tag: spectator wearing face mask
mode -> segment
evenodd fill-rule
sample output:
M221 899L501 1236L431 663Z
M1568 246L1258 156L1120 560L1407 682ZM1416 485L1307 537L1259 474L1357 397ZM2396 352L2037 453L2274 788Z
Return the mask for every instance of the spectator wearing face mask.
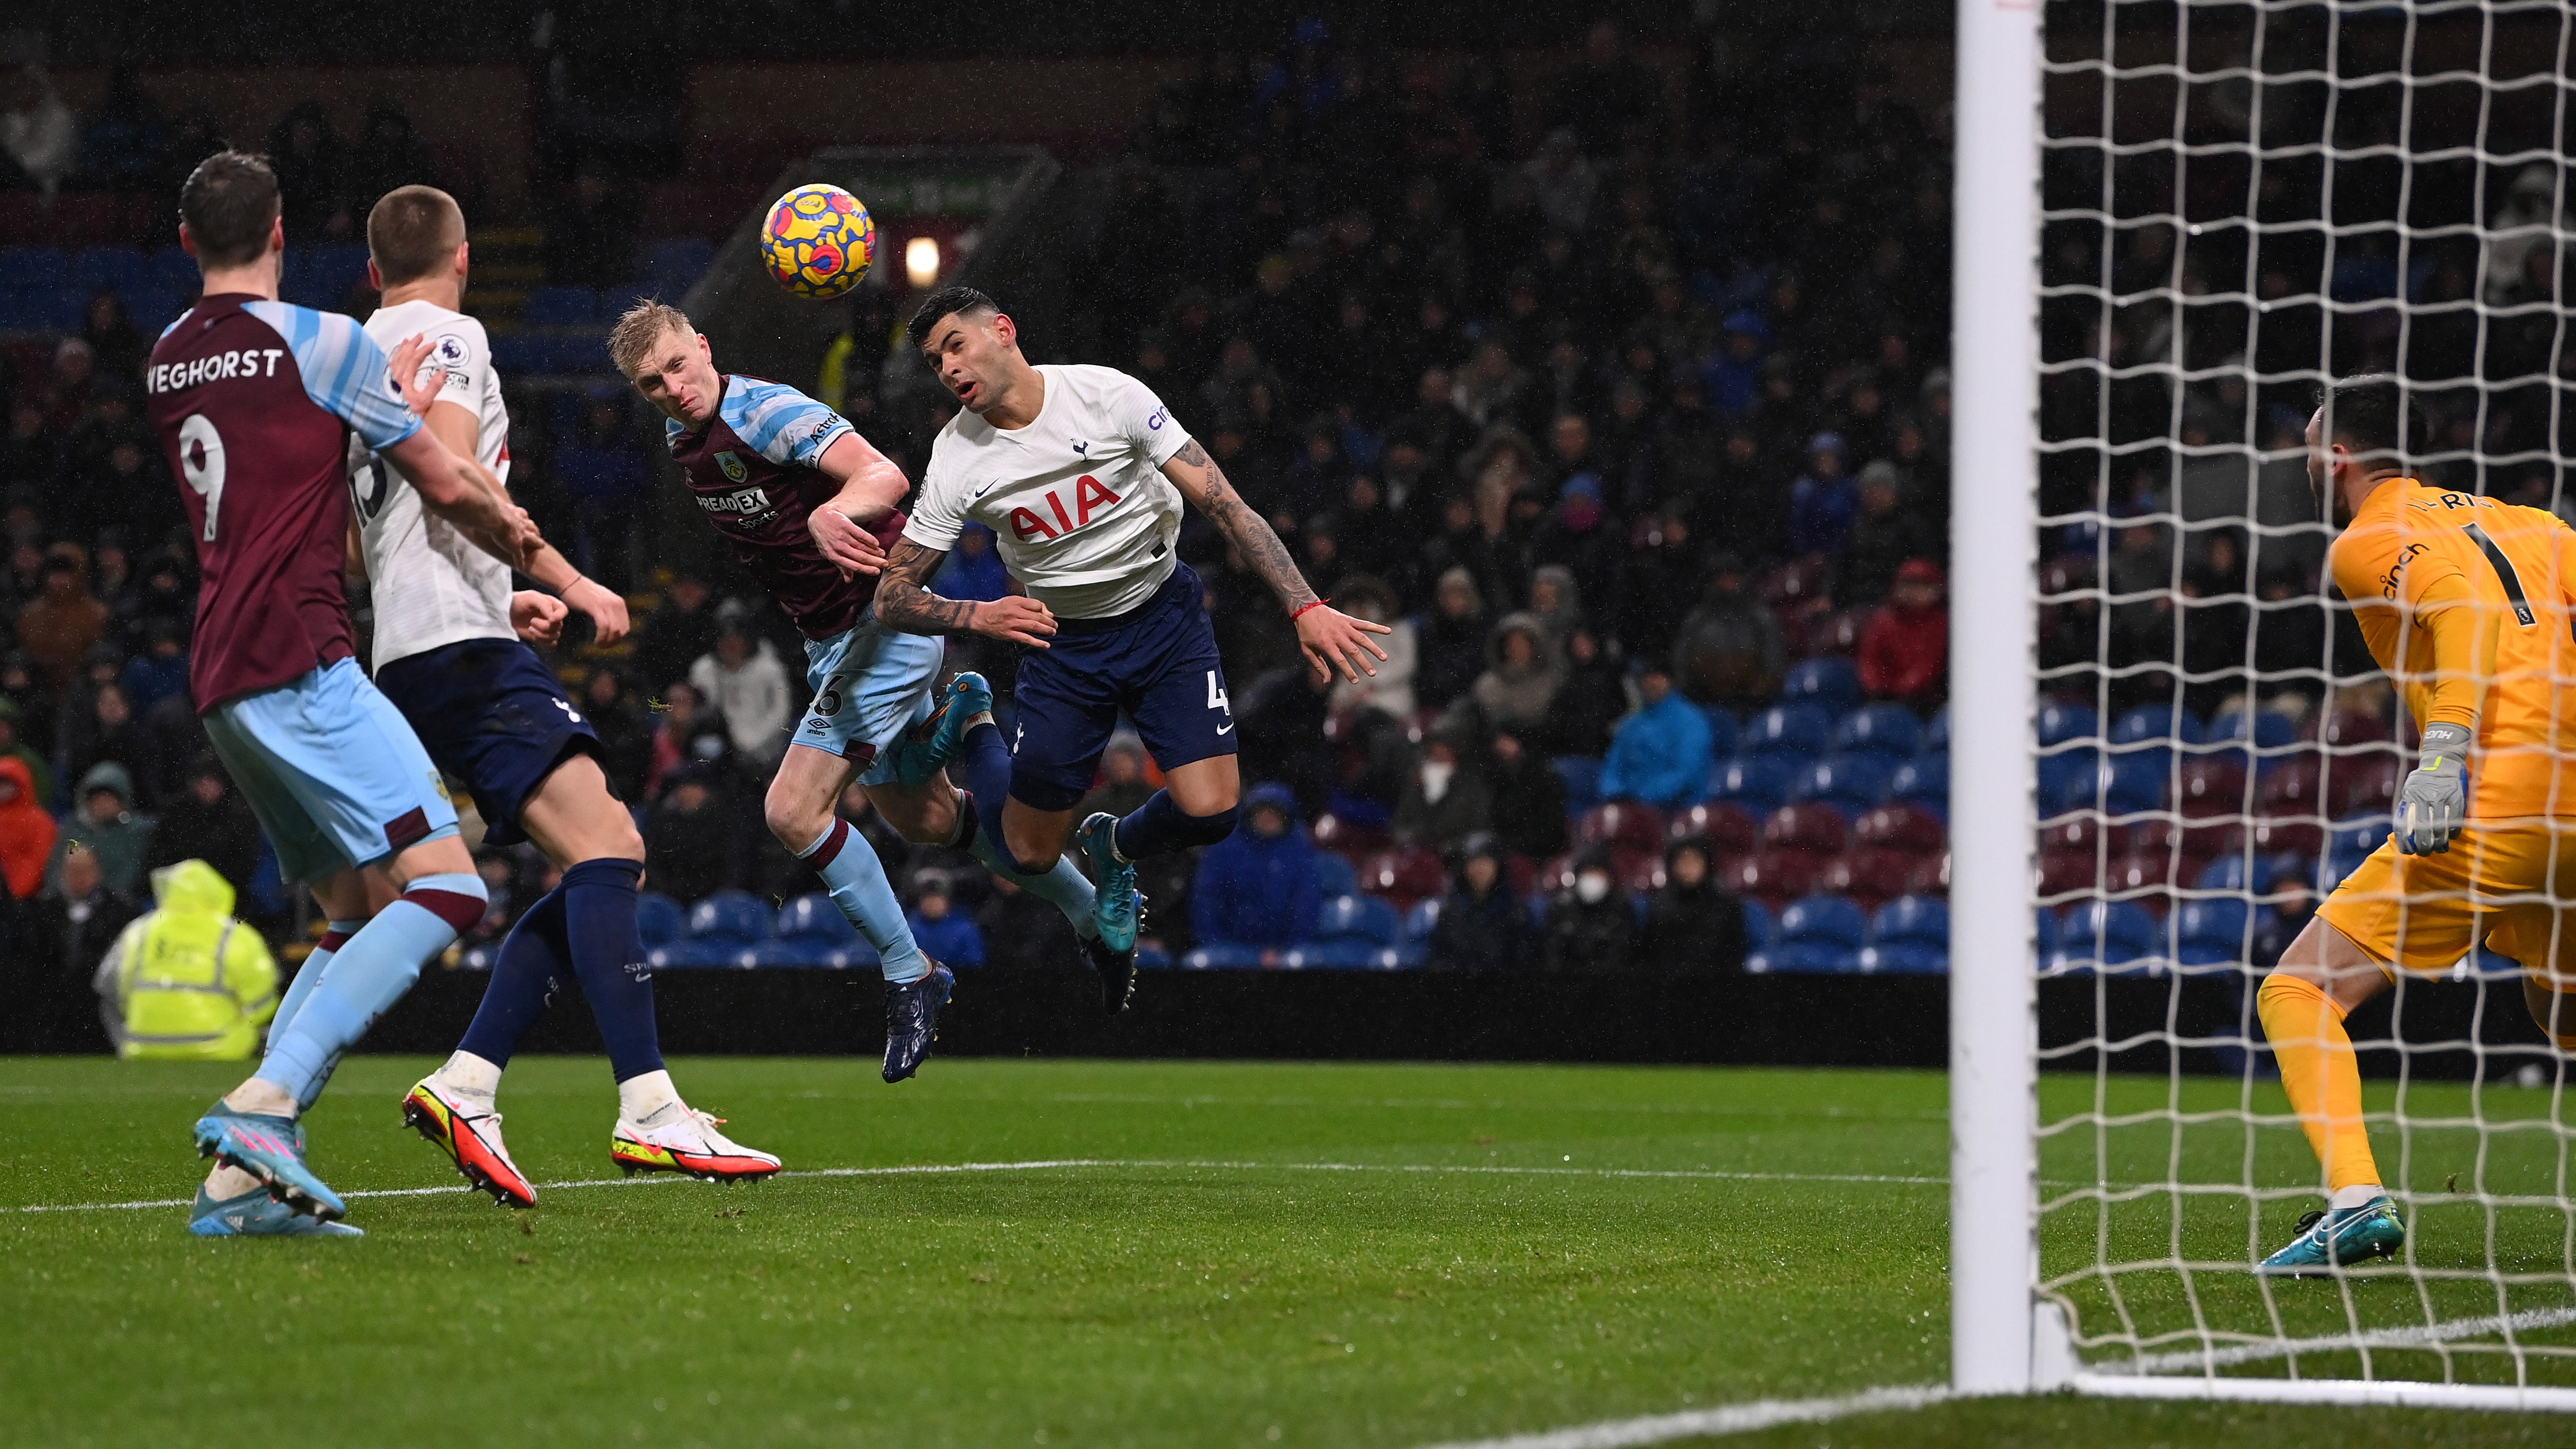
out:
M1486 832L1491 826L1491 793L1464 734L1444 727L1429 738L1395 809L1392 832L1400 846L1420 845L1444 852L1454 849L1471 836Z
M1541 953L1544 970L1559 974L1596 974L1632 970L1637 927L1632 907L1617 883L1610 853L1597 845L1577 856L1572 884L1556 893L1548 908Z

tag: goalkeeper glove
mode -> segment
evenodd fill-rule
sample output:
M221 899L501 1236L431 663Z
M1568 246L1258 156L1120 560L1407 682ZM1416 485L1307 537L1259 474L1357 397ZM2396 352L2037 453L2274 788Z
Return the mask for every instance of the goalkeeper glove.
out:
M2456 724L2438 723L2423 728L2418 767L2405 778L2399 798L2395 836L2401 854L2445 853L2466 820L2465 758L2472 738L2470 730Z

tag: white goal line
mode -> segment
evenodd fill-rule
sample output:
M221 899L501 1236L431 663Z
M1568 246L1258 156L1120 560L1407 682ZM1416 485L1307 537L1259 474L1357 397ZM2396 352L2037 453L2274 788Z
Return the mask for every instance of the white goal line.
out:
M1640 1169L1463 1164L1386 1164L1339 1162L1273 1162L1201 1159L1095 1159L1082 1158L787 1170L773 1175L780 1178L848 1178L1087 1169L1165 1169L1483 1175L1746 1182L1799 1182L1942 1187L1948 1179L1937 1176L1731 1171L1699 1169ZM9 1211L24 1214L136 1210L191 1206L192 1198L19 1206ZM650 1173L629 1177L569 1180L537 1184L540 1191L645 1185L694 1180L677 1174ZM474 1192L461 1182L442 1186L357 1190L340 1194L345 1199L415 1197Z

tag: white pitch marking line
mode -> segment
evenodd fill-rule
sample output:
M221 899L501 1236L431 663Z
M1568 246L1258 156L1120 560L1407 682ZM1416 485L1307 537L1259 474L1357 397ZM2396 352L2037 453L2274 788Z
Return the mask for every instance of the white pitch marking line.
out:
M1765 1399L1707 1409L1616 1420L1487 1440L1446 1442L1427 1449L1624 1449L1682 1439L1745 1433L1785 1424L1822 1422L1856 1414L1895 1410L1917 1410L1953 1399L1954 1391L1942 1386L1887 1386L1836 1397L1798 1400Z
M840 1178L1100 1168L1454 1174L1760 1182L1809 1182L1930 1186L1946 1184L1943 1177L1854 1174L1821 1174L1457 1164L1452 1165L1154 1159L1043 1159L1039 1160L789 1170L774 1175L781 1178ZM23 1206L9 1210L21 1214L132 1210L191 1206L193 1199L175 1199ZM671 1174L645 1174L631 1177L563 1181L539 1184L540 1190L635 1186L693 1179ZM346 1199L429 1196L473 1191L462 1185L350 1191L340 1195Z
M2241 1344L2208 1351L2172 1351L2092 1365L2087 1371L2101 1375L2154 1375L2176 1370L2224 1367L2294 1355L2421 1347L2463 1339L2576 1325L2576 1306L2522 1311L2511 1315L2437 1321L2431 1324L2370 1330L2362 1333Z

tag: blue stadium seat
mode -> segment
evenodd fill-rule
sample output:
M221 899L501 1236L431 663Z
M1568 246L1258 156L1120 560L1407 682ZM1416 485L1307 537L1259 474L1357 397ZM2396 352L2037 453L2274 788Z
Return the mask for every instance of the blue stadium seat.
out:
M2227 759L2250 771L2267 768L2280 762L2298 743L2297 728L2288 717L2271 710L2246 711L2238 710L2218 716L2210 725L2202 740L2213 757Z
M1861 952L1858 965L1863 973L1908 974L1940 974L1948 970L1949 914L1947 903L1935 897L1903 896L1879 908L1870 922L1870 945Z
M1579 813L1600 803L1599 781L1603 761L1585 756L1557 756L1550 762L1565 788L1568 809L1572 813Z
M1737 752L1742 733L1742 724L1731 711L1714 705L1701 707L1709 726L1711 738L1711 758L1716 759L1729 758Z
M521 316L528 326L538 327L589 326L598 322L599 297L591 288L567 286L541 286L528 292Z
M1837 656L1825 656L1804 661L1790 670L1782 686L1781 696L1784 701L1817 704L1836 714L1853 708L1862 698L1856 671L1850 661Z
M1740 756L1782 756L1821 757L1828 750L1834 716L1821 705L1807 702L1770 706L1749 722L1737 749Z
M2149 974L2161 963L2156 955L2160 933L2153 915L2135 902L2094 900L2071 906L2061 921L2059 949L2048 959L2048 974Z
M1331 851L1319 850L1314 853L1315 868L1322 894L1328 898L1351 895L1360 889L1355 869L1347 858Z
M2058 815L2073 809L2088 808L2093 802L2101 757L2090 748L2040 754L2036 759L2036 791L2043 817Z
M1928 723L1922 743L1922 750L1947 752L1950 742L1951 712L1946 703Z
M35 285L0 288L0 311L10 319L0 325L24 330L79 331L85 318L86 296L77 289L62 285Z
M193 292L184 295L157 282L148 281L121 291L129 319L139 332L148 339L155 338L193 302Z
M1437 925L1442 903L1441 897L1430 897L1418 902L1404 914L1397 939L1400 946L1426 943Z
M1777 921L1772 911L1760 901L1748 898L1742 902L1747 950L1758 950L1771 944L1777 934Z
M1921 726L1912 713L1900 706L1883 704L1857 708L1844 716L1832 736L1832 748L1838 756L1866 753L1886 758L1893 765L1920 753Z
M1381 899L1352 892L1329 897L1320 910L1313 941L1352 940L1375 945L1392 945L1397 939L1401 923L1394 906Z
M2246 960L2257 915L2251 903L2240 895L2185 902L2170 921L2174 945L2173 956L2183 967L2233 966Z
M1782 914L1774 940L1747 960L1747 972L1774 974L1834 974L1858 971L1859 954L1868 926L1859 905L1841 896L1809 896L1791 904Z
M2101 763L2093 787L2100 803L2097 807L2110 814L2125 815L2158 810L2163 806L2169 770L2162 758L2151 759L2134 756L2113 756Z
M2041 707L2036 718L2036 734L2038 746L2045 749L2075 741L2089 739L2099 735L2100 723L2096 711L2087 706L2050 703Z
M1790 795L1791 802L1819 801L1837 806L1851 816L1884 803L1894 771L1888 761L1874 754L1840 755L1808 766L1795 776Z
M729 890L716 893L698 902L687 914L682 938L647 959L658 968L747 968L756 964L755 948L770 937L773 915L757 898L746 892Z
M810 893L788 901L777 914L775 938L758 943L751 949L755 965L762 967L800 967L837 969L876 968L879 958L827 893Z
M191 301L200 293L201 273L194 259L177 245L155 248L148 256L144 265L144 273L157 283L182 291Z
M637 928L642 944L648 948L666 945L678 938L683 927L685 913L680 905L668 896L655 892L644 892L638 897Z
M1949 755L1945 752L1922 754L1898 767L1890 782L1890 801L1911 804L1946 814L1949 797Z
M2061 934L2061 923L2057 911L2041 907L2035 913L2035 938L2038 962L2044 967L2059 947Z
M2196 745L2203 742L2205 730L2196 714L2177 706L2148 706L2133 709L2122 715L2113 728L2110 742L2114 747L2160 742Z
M1710 799L1740 804L1758 816L1766 816L1787 801L1795 771L1788 759L1748 756L1721 763L1712 769L1709 793Z
M1260 969L1262 965L1260 948L1233 943L1218 942L1201 945L1186 953L1178 963L1183 970L1217 970Z
M0 288L56 287L69 281L66 256L60 248L23 246L0 248Z
M2392 816L2381 814L2346 816L2335 822L2328 837L2329 853L2340 852L2366 857L2393 834Z

